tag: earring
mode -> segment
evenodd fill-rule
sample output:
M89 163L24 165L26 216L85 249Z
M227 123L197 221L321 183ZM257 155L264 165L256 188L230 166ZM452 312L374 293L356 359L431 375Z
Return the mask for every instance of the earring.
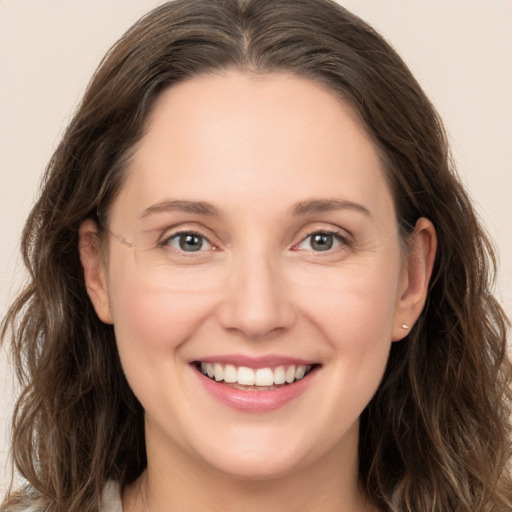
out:
M401 328L405 330L409 330L410 327L406 324L402 324L401 327Z

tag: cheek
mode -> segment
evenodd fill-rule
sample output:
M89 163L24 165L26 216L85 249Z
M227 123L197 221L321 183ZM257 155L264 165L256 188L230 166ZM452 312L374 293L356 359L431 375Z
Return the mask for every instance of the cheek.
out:
M330 381L328 388L332 389L337 406L332 408L327 396L324 407L326 417L330 415L330 409L341 425L348 415L356 418L360 415L375 393L382 379L387 363L392 342L393 315L394 311L393 294L379 286L351 286L347 284L342 292L336 293L333 289L328 290L328 300L324 303L328 305L318 311L316 321L328 343L332 356L332 371L329 375Z
M205 310L209 309L209 305L205 295L181 293L174 293L149 287L143 283L139 283L132 286L121 286L112 295L112 314L118 343L130 342L141 347L169 349L179 345L181 341L189 338L200 322Z
M193 328L205 307L205 294L183 291L171 291L159 282L151 282L145 278L131 252L127 256L125 247L115 245L111 251L108 278L108 286L110 305L116 336L120 351L126 348L132 351L144 352L147 358L155 350L172 348L174 344L179 344L181 340L186 339Z
M164 389L168 388L168 381L179 377L180 366L175 363L181 353L181 346L193 337L195 331L210 309L211 293L178 292L160 288L149 283L128 263L120 261L118 265L110 271L109 288L112 315L118 348L123 368L127 378L135 393L146 407Z
M372 397L379 384L386 366L392 341L392 335L397 296L399 269L391 266L383 273L383 267L367 267L364 273L355 268L350 269L346 268L336 274L331 275L330 279L317 280L322 286L301 287L302 314L316 331L320 331L325 344L325 353L336 369L332 373L331 389L350 391L341 395L346 407L362 410Z
M348 349L355 340L359 340L355 348L362 348L367 344L372 344L380 340L390 341L391 337L397 300L399 271L398 265L387 265L379 264L362 267L358 265L348 266L333 271L321 269L315 279L296 279L295 284L302 314L310 319L332 342Z
M154 417L161 415L163 409L168 419L175 417L176 411L174 404L179 403L180 398L175 394L184 381L187 365L182 364L185 359L187 342L194 337L195 331L203 321L210 309L208 294L171 293L167 291L157 290L144 283L125 279L112 293L112 313L117 344L122 367L130 386L148 414Z

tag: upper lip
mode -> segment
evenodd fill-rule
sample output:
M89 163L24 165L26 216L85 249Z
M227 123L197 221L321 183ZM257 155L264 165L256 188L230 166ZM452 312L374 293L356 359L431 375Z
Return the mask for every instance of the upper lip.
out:
M254 369L282 366L301 365L305 365L305 366L318 364L318 362L290 356L270 354L263 356L250 356L242 354L226 354L224 355L216 355L197 358L190 361L191 364L200 362L205 363L209 363L230 364L237 367L246 367Z

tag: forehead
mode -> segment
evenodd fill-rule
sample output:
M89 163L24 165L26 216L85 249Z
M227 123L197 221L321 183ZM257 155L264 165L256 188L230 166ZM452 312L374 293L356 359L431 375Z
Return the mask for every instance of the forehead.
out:
M377 150L351 108L323 86L306 79L279 73L256 75L230 71L222 74L202 75L169 88L157 100L148 121L146 132L140 142L130 163L128 177L120 195L120 202L130 206L133 213L140 212L153 204L168 199L180 199L217 202L242 208L252 205L269 205L269 198L278 199L284 208L303 199L330 196L360 203L382 203L383 207L392 209L391 199Z

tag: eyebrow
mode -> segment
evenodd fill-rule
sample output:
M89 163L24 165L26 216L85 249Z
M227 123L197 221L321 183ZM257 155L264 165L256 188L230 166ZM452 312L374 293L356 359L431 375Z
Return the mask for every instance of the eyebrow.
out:
M219 216L221 212L210 203L202 201L174 200L165 200L150 206L144 210L140 216L141 218L145 218L153 214L158 213L174 211L179 211L201 215L212 216Z
M360 204L349 201L337 199L314 199L306 201L300 202L293 206L291 210L292 215L297 216L320 213L344 209L348 209L357 211L371 217L371 213L367 208Z
M214 216L220 216L221 212L209 202L201 201L177 200L165 200L150 206L143 211L140 217L145 218L156 213L163 213L173 211L180 211L199 215ZM360 204L349 201L337 199L314 199L300 202L294 205L291 210L291 214L295 216L302 216L310 214L320 213L343 209L351 209L371 217L370 211Z

